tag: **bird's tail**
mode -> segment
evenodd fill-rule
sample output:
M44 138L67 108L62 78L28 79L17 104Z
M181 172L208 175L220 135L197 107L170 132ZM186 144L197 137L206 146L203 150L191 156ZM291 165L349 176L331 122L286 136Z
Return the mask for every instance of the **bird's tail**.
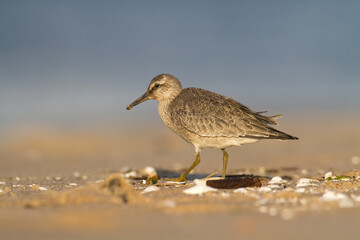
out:
M273 139L286 140L298 140L299 138L283 132L273 128L271 128L271 132L274 133L269 136L269 139Z
M261 114L268 112L267 111L263 111L261 112L256 112L257 118L261 121L268 124L273 125L278 125L277 121L275 121L283 116L284 115L280 114L272 116L265 116Z

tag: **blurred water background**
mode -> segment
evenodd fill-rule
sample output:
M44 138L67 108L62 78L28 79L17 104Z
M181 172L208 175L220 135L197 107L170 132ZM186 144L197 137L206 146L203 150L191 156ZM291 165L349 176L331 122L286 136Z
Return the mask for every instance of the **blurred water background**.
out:
M360 1L56 1L0 1L0 130L9 129L27 125L45 124L60 127L73 127L88 125L114 124L120 126L144 119L148 122L152 120L159 124L155 102L142 104L131 112L126 112L125 106L143 93L152 77L164 72L177 76L185 87L200 87L233 97L255 110L269 110L273 113L285 112L289 115L306 111L318 113L327 112L359 111L360 101L360 24Z

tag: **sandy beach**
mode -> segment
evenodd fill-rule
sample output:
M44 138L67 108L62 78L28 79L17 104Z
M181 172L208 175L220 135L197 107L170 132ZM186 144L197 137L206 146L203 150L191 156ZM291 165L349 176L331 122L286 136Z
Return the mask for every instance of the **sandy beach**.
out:
M115 239L146 238L150 239L219 238L237 239L242 236L251 239L295 239L312 238L325 239L354 238L358 233L357 227L360 210L359 148L360 140L359 116L348 115L334 117L316 116L298 121L290 117L280 121L281 127L299 137L300 141L266 141L229 149L228 174L253 174L261 177L262 188L244 188L238 191L221 189L195 194L187 194L185 190L197 186L195 179L201 179L215 172L221 172L222 158L220 150L206 149L202 151L202 162L190 175L187 184L173 185L166 182L163 178L179 175L194 160L193 147L156 121L153 125L131 126L126 130L113 127L90 129L56 129L42 126L23 128L10 131L1 139L0 156L2 160L0 171L0 230L4 239L22 239L29 236L33 239L96 239L100 238ZM140 172L147 167L154 168L160 180L152 189L143 181L148 177ZM108 184L113 177L121 179L114 185ZM326 180L324 175L332 172L331 178ZM281 177L280 181L272 178Z

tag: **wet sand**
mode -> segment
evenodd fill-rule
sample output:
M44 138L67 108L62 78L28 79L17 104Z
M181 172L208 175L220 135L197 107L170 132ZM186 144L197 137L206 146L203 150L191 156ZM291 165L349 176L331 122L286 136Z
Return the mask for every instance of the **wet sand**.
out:
M202 178L214 172L221 172L222 162L221 150L203 149L200 164L190 176L190 181L185 185L167 185L163 178L178 175L194 160L194 149L169 130L157 123L144 126L131 126L127 129L112 126L97 128L58 129L53 127L35 126L10 130L0 138L0 230L3 239L97 239L101 238L114 239L146 238L151 239L217 238L278 239L295 239L312 238L325 239L356 238L359 233L357 225L360 212L359 170L360 142L360 116L352 114L327 117L316 115L309 119L296 120L289 117L280 121L280 129L299 137L300 141L267 141L229 149L228 174L253 174L262 176L263 188L249 188L243 191L221 190L193 195L184 194L184 190L194 186L194 179ZM141 179L125 178L124 183L112 186L104 184L117 173L137 172L147 166L154 166L160 179L158 191L143 193L148 186ZM334 176L343 176L339 179L325 180L324 176L331 170ZM282 176L283 182L276 184L268 184L274 176ZM310 179L305 186L298 185L302 178Z

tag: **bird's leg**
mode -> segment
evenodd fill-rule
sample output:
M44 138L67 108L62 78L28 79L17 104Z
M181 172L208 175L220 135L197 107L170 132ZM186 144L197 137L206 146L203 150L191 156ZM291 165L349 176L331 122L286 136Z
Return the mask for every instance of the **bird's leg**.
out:
M193 169L200 163L200 152L197 152L195 160L191 166L179 177L177 178L173 178L165 179L169 181L182 182L187 182L186 177L190 172Z
M226 149L221 149L223 153L223 165L222 178L225 179L226 172L228 160L228 153L224 150Z

